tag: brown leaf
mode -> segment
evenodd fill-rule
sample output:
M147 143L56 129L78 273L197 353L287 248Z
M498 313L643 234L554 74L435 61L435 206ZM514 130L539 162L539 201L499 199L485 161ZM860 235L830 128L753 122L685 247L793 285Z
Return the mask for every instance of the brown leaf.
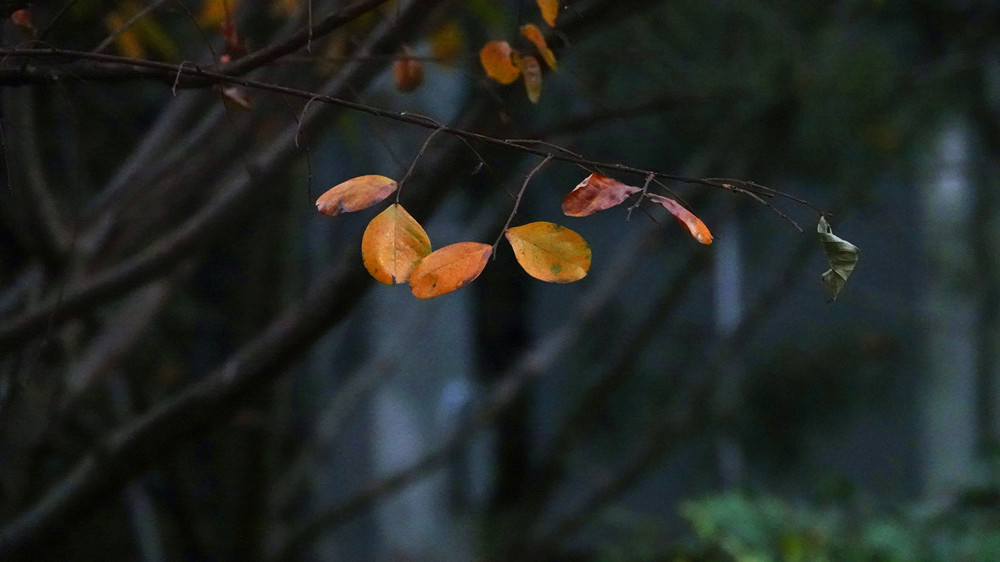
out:
M409 92L414 90L422 84L424 76L422 63L409 48L404 47L402 56L395 61L393 68L395 81L398 90L402 92Z
M483 270L492 251L492 247L487 244L472 242L461 242L440 248L423 258L414 268L409 279L413 295L422 299L432 298L454 291L476 279Z
M531 102L537 104L540 98L542 83L542 75L540 66L536 58L530 55L524 55L518 60L518 64L524 76L525 87L528 98Z
M370 221L364 233L362 241L362 258L366 269L377 280L385 284L402 283L408 280L415 265L423 258L431 253L431 245L427 234L418 222L399 204L393 204Z
M628 196L641 191L641 188L627 185L609 177L598 174L591 174L573 189L563 200L562 207L564 214L568 216L579 217L587 216L599 211L607 209L622 203Z
M335 186L320 196L316 202L316 206L321 213L331 216L335 216L343 212L352 212L365 209L383 200L396 190L397 185L394 180L380 175L366 175L353 178Z
M565 227L549 222L536 222L509 229L505 234L514 251L517 261L528 274L537 279L548 282L565 283L574 282L586 276L591 264L591 251L587 243L579 234Z
M520 73L519 69L512 60L515 54L509 44L505 41L490 41L484 45L480 52L480 58L482 66L490 77L503 84L511 84L516 80Z
M703 222L696 216L678 203L672 199L655 194L647 193L647 197L653 201L658 203L665 207L682 225L686 227L691 235L699 242L707 245L712 243L713 238L710 232Z
M557 62L553 51L548 47L545 39L538 27L533 24L526 24L520 28L521 34L532 42L536 47L550 69L557 70Z

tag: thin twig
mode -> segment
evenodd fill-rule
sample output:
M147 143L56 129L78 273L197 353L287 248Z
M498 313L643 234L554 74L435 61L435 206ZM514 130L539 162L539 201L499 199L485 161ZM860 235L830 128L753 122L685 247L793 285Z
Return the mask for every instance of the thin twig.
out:
M520 203L525 192L528 184L533 176L545 165L553 159L553 155L549 154L527 174L521 187L516 196L512 210L494 244L493 245L492 254L494 261L496 258L496 251L505 233L506 233L516 214Z
M311 153L309 146L302 133L301 126L309 103L308 101L303 109L301 118L295 112L290 101L284 96L282 96L283 101L285 102L292 116L296 123L296 132L294 138L294 144L296 148L300 148L300 138L302 142L302 147L305 153L307 170L307 193L311 200L312 197L312 187L313 175Z
M599 168L643 176L652 173L659 179L735 191L731 182L722 182L706 178L696 178L644 169L622 163L597 161L573 155L571 150L559 147L566 155L557 155L545 150L453 127L435 125L424 118L405 113L393 112L376 107L316 93L206 70L201 68L183 69L171 64L106 55L59 49L6 49L0 49L0 54L29 57L57 56L107 63L111 66L92 65L74 69L80 78L123 79L151 80L164 78L163 72L168 72L172 80L177 72L197 80L183 86L202 87L214 83L226 83L308 99L314 98L318 101L343 107L381 117L428 128L434 128L455 136L542 156L551 155L553 159L582 166L586 169ZM16 73L20 80L49 81L54 79L52 72L26 71ZM805 201L780 191L752 184L756 187L815 209ZM0 68L0 84L4 83L4 74ZM98 71L88 75L86 71Z
M505 142L519 145L524 144L534 144L554 149L578 158L583 159L585 156L550 142L537 139L505 139Z
M395 202L399 204L402 188L405 183L411 176L419 159L423 156L429 144L434 137L444 129L442 126L441 128L435 129L425 140L420 149L412 161L404 176L398 183L396 193Z
M119 36L132 27L145 16L162 5L167 0L156 0L138 12L120 26L112 31L107 37L91 51L98 54L112 44Z
M648 191L649 184L655 179L655 176L651 173L646 176L643 187L635 203L629 207L627 211L626 222L629 222L632 213L635 209L639 207Z
M42 41L48 33L76 3L79 0L70 0L65 3L59 11L47 25L40 32L37 37L37 41Z

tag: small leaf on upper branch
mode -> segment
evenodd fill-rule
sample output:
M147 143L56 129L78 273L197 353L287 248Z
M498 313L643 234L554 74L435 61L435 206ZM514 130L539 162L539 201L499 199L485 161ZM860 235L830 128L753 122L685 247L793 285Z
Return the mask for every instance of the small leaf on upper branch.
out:
M548 282L569 283L581 279L587 275L591 262L591 250L586 242L579 234L565 227L549 222L536 222L509 229L505 234L514 251L517 261L528 274L537 279Z
M526 24L520 28L521 34L532 42L536 47L550 69L557 70L557 62L553 51L548 47L545 39L538 27L533 24Z
M214 27L231 18L240 3L240 0L206 0L203 5L201 11L196 18L199 25L203 27Z
M516 80L520 73L519 69L511 59L515 54L509 44L505 41L490 41L484 45L480 52L480 57L481 63L488 76L503 84L511 84Z
M559 4L558 0L537 0L537 3L540 9L542 17L550 27L555 27L556 19L558 15L559 8Z
M483 270L492 251L492 247L487 244L472 242L462 242L443 247L427 255L414 267L409 279L413 295L422 299L432 298L454 291L476 279Z
M456 20L452 20L437 28L430 36L430 47L432 55L447 64L454 62L457 57L462 53L465 47L465 37L462 29Z
M825 218L821 216L818 223L817 228L823 247L826 259L831 269L823 273L821 278L829 297L830 302L835 301L855 268L858 260L860 251L858 247L834 235L831 227Z
M540 65L535 57L530 55L524 55L518 60L518 64L523 74L527 95L530 101L537 104L540 98L542 83L542 77Z
M423 81L424 76L422 63L409 48L404 47L402 55L395 62L393 68L396 85L398 90L402 92L409 92L415 90Z
M330 189L318 198L315 204L321 213L331 216L335 216L343 212L352 212L365 209L383 200L396 190L397 184L394 180L380 175L365 175L348 180Z
M33 24L30 9L25 8L14 10L10 16L11 23L27 36L33 37L37 34L37 30Z
M653 201L658 203L665 207L681 224L685 226L693 237L701 243L707 245L712 243L713 238L710 232L703 222L696 216L678 203L672 199L655 194L647 193L647 197Z
M375 279L385 284L402 283L408 280L415 265L432 251L430 241L422 226L399 204L393 204L370 221L364 233L362 241L362 256L365 267Z
M563 200L562 207L564 214L568 216L579 217L587 216L599 211L604 210L622 203L628 196L641 191L641 188L627 185L609 177L598 174L591 174L573 189Z

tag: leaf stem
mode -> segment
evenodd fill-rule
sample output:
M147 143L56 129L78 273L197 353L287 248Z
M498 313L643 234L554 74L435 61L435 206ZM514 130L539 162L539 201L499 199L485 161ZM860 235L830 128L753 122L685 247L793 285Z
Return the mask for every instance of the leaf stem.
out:
M412 161L404 177L399 181L396 192L395 202L399 203L401 192L404 184L411 176L417 162L424 154L431 140L439 133L447 128L443 126L438 126L426 139L417 154Z
M648 191L648 187L655 177L655 175L651 172L647 174L641 193L636 200L634 204L629 207L627 211L626 222L629 222L632 213L641 203L646 195Z
M527 174L521 187L516 196L513 208L507 220L493 245L492 254L493 259L496 260L496 251L503 236L506 233L516 214L520 203L527 186L533 176L540 171L541 168L554 158L554 154L547 154L544 159Z

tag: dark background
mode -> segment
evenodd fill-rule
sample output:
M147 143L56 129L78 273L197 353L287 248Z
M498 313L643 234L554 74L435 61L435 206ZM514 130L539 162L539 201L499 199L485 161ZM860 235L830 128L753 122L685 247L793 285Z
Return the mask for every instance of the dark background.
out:
M792 195L761 201L725 190L676 182L666 184L713 230L715 244L700 246L664 212L644 206L626 222L626 204L584 219L561 216L560 201L590 170L564 162L549 162L529 183L514 224L551 220L583 234L594 252L589 277L566 286L529 279L504 242L480 278L458 292L425 302L368 278L359 259L360 232L385 205L332 219L318 214L312 203L328 187L362 174L402 177L432 130L314 100L242 87L252 109L222 102L219 90L179 80L175 71L139 78L77 60L8 57L0 65L5 176L0 213L0 554L60 559L575 560L992 560L1000 556L996 446L1000 423L1000 287L997 164L1000 160L1000 7L988 1L564 1L555 31L543 25L534 1L388 2L247 75L257 80L412 114L501 139L541 139L593 159L686 176L748 179ZM537 155L441 133L429 142L400 198L435 244L495 240ZM92 51L116 24L152 7L130 30L141 51L113 41L102 52L210 67L226 46L198 2L67 3L35 2L30 11L44 39L36 44L7 21L3 44ZM531 21L546 31L560 70L546 73L539 104L528 103L521 82L504 87L485 77L476 53L487 40L504 39L529 53L517 27ZM308 21L305 3L242 1L231 10L251 53L288 38ZM828 303L819 278L827 267L815 229L817 208L829 213L834 232L862 248L859 266L836 303ZM390 66L405 43L423 59L424 83L411 94L397 91ZM316 0L311 7L315 21L354 3ZM457 34L452 57L434 45L443 28ZM614 173L618 180L641 186L643 176Z

